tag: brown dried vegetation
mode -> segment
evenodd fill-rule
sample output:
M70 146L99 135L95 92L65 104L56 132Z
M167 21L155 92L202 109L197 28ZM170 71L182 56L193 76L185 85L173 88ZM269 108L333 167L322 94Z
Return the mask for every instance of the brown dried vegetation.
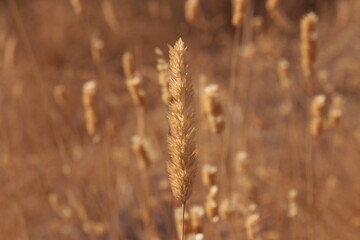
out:
M360 127L359 39L360 33L359 0L234 0L230 1L208 0L171 1L167 0L108 0L96 1L74 0L55 1L45 0L0 0L0 186L0 240L86 240L137 240L174 239L181 238L183 221L186 240L250 239L259 240L305 240L325 239L358 240L360 235L360 163L359 159ZM186 211L183 219L181 206L185 201Z

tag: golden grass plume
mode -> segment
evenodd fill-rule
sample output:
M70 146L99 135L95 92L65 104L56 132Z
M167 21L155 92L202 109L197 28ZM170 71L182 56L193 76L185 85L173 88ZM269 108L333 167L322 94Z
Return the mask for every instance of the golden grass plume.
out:
M185 63L185 53L186 49L184 43L181 38L175 43L174 47L170 47L169 56L170 54L170 75L169 88L173 100L169 105L168 122L169 120L170 133L168 139L168 143L170 158L168 162L168 172L171 186L174 197L183 203L187 201L191 195L196 174L196 164L195 141L194 112L192 108L193 102L193 91L192 84L187 75L187 67Z

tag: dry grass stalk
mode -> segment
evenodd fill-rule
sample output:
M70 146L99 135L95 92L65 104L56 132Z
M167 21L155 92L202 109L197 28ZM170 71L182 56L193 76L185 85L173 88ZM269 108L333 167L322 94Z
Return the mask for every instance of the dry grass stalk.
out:
M277 67L277 71L280 82L280 85L283 90L288 90L290 86L289 66L289 62L285 59L281 59L278 63Z
M291 218L293 218L297 216L298 214L298 208L297 201L298 193L296 189L290 189L288 193L288 216Z
M210 131L214 134L221 134L225 128L225 121L223 117L224 116L209 116L208 119L210 127Z
M88 214L84 205L73 192L69 191L68 193L67 191L67 196L69 204L74 210L78 217L81 221L82 225L82 230L88 235L90 239L96 239L96 236L101 236L107 233L108 233L109 229L108 225L105 223L91 220Z
M200 103L200 107L201 113L202 113L206 114L205 103L206 99L205 101L206 95L205 97L205 92L204 90L208 83L208 80L206 76L207 75L201 74L198 79L199 83L199 89Z
M322 94L319 94L314 97L311 104L310 109L311 120L310 121L310 133L314 136L319 136L322 132L324 128L324 123L326 122L324 121L326 102L326 96Z
M128 79L126 81L126 85L130 94L131 97L135 105L141 108L144 108L146 103L145 100L146 94L144 90L141 85L141 80L140 76L135 76L134 78Z
M346 116L346 125L320 139L308 137L309 118L301 115L308 102L302 93L293 88L289 95L294 104L292 114L285 118L279 118L277 104L281 99L276 88L269 88L261 79L276 80L270 71L276 71L274 62L282 51L288 56L300 54L293 51L297 40L266 27L254 35L251 22L260 29L264 22L261 18L253 19L253 13L263 13L264 6L250 1L243 26L234 30L240 34L232 41L226 23L227 2L210 0L205 6L211 21L201 22L201 37L197 37L182 21L183 5L176 9L173 1L160 0L146 1L157 4L158 18L153 20L147 16L144 2L125 1L122 7L114 0L84 1L84 12L79 16L74 15L69 1L37 1L35 5L8 0L9 3L19 3L19 16L6 7L0 19L0 34L17 34L19 40L15 55L15 64L5 64L3 58L13 59L11 40L8 47L0 43L1 63L13 67L10 71L0 71L2 114L0 121L1 151L0 163L5 171L0 178L3 186L0 196L3 224L0 228L0 239L28 239L38 234L68 239L120 239L137 238L155 240L152 229L164 239L175 238L167 211L171 205L170 183L160 183L153 195L146 195L145 180L157 181L163 177L163 169L151 166L151 178L133 168L134 163L129 156L130 145L122 143L131 137L134 123L121 116L137 110L129 96L116 96L114 102L109 98L115 91L118 61L116 57L118 50L130 45L140 53L144 63L148 65L151 61L150 49L156 42L162 43L174 35L173 25L180 25L176 32L182 32L192 39L191 45L199 47L192 60L195 69L207 69L209 79L221 76L227 78L233 75L238 87L223 90L241 95L233 99L225 95L231 110L226 118L235 125L225 141L201 131L199 138L199 156L207 156L218 167L227 159L236 160L236 171L231 164L230 178L220 174L207 180L210 189L197 193L195 187L188 203L201 201L207 195L210 215L216 216L211 207L218 205L218 217L231 221L214 225L208 220L201 222L201 215L205 213L203 201L198 209L189 208L191 231L187 238L199 239L203 230L209 239L246 239L243 218L256 213L243 211L252 198L246 198L255 183L261 193L257 203L261 204L261 233L266 240L328 238L344 236L350 240L358 240L357 230L360 226L360 216L356 213L359 176L354 166L358 166L356 140L360 140L360 130L356 125L359 83L355 52L360 46L354 42L355 1L337 1L336 6L328 11L327 1L317 1L316 7L327 22L321 22L330 43L318 65L329 67L329 72L322 73L315 62L315 76L333 84L332 90L325 90L327 97L339 89L349 100L343 108L332 105L326 113L318 106L314 108L314 132L320 133L320 117L327 118L325 127L338 125L342 112L353 110L352 116ZM109 123L109 129L114 135L104 134L103 144L94 146L83 139L86 130L78 131L77 113L82 110L82 102L72 103L79 97L71 94L79 85L73 78L84 79L93 74L103 76L98 94L104 93L104 104L95 100L95 110L98 114L101 130ZM147 121L149 138L155 141L156 149L147 146L143 134L132 145L145 166L148 162L148 150L164 155L160 148L164 132L162 111L166 107L157 105L160 96L148 94L146 99L151 105ZM81 58L84 49L80 42L97 27L103 28L105 48L115 56L106 60L106 65L93 70L92 59ZM105 8L111 8L109 4L123 9L127 23L121 26L121 32L130 33L117 41L111 34ZM137 74L144 72L143 82L151 87L145 76L152 76L153 72L151 68L134 68L130 60L129 85L137 102L142 102ZM234 74L228 72L231 52L237 59L243 48L245 58L252 59L254 48L245 46L250 39L257 48L254 62L234 61ZM237 120L243 121L243 107L248 108L249 123L249 149L243 143L239 132L243 127ZM340 23L331 18L338 13L337 4L348 5L347 17L349 22ZM54 111L51 106L39 107L53 89L56 103L67 106ZM224 201L220 201L219 188L215 184L227 181L233 185ZM169 64L166 56L162 85L169 96ZM69 206L63 195L69 191L77 191L78 203ZM237 210L241 209L241 217L232 219L233 210L232 194L239 194ZM302 74L290 65L291 89ZM249 159L244 151L235 159L233 154L238 146L249 151ZM82 225L84 231L91 234L109 231L105 236L91 238L82 232ZM290 182L299 188L299 197L286 187ZM27 20L22 28L15 29L18 16ZM151 214L147 217L142 216L144 201ZM250 229L260 218L256 216L247 223ZM49 10L62 9L67 4L68 12L56 13ZM286 157L292 152L297 154L291 162ZM306 204L306 195L311 195L315 200ZM306 234L314 224L314 237ZM285 189L279 203L275 196ZM294 17L305 9L293 9ZM288 64L281 70L286 79ZM114 131L114 123L119 124L121 131ZM54 213L40 213L47 207ZM47 196L50 189L59 195ZM169 18L160 17L160 11L165 12ZM40 224L47 228L46 233L39 229ZM78 20L71 26L71 15ZM60 81L67 89L53 84ZM281 50L273 47L282 42ZM255 84L248 86L244 78ZM178 228L181 233L181 212ZM39 93L43 87L45 98ZM284 145L284 149L279 150L276 146ZM308 181L314 187L307 189ZM157 225L149 231L152 222ZM291 1L299 6L301 1ZM304 124L307 135L303 137ZM296 223L289 217L296 216ZM330 37L336 31L339 36ZM91 43L88 37L84 45ZM61 126L65 120L69 126ZM335 227L327 232L327 226ZM311 6L316 1L307 1ZM42 76L47 80L41 84ZM339 156L344 163L338 163ZM137 32L148 27L143 33Z
M220 217L224 220L230 220L235 216L237 211L237 207L236 203L233 200L225 199L221 202L219 209L219 213Z
M225 122L223 117L223 113L222 106L219 100L219 88L217 84L210 84L204 88L204 97L203 101L204 107L204 111L207 116L207 117L210 127L211 132L215 134L219 134L222 133L225 127Z
M339 125L342 115L342 110L340 109L331 109L329 112L327 123L327 127L335 127Z
M98 117L96 113L95 103L96 103L97 86L96 82L92 80L87 82L83 85L83 96L82 98L83 106L85 110L85 114L86 128L89 135L93 136L96 132L97 129Z
M219 192L219 187L216 185L214 185L210 187L209 190L208 195L207 193L206 199L209 199L216 200L218 196Z
M140 75L136 72L133 55L129 52L125 52L122 57L123 70L126 78L126 85L130 95L133 102L136 107L137 129L137 134L140 136L145 136L145 113L146 97L146 93L142 86L142 79Z
M235 157L235 168L237 172L241 175L243 175L247 173L249 169L249 167L248 154L245 152L238 152Z
M199 6L200 1L198 0L186 0L185 5L185 18L187 22L191 24L195 24L199 19L200 15L200 4Z
M317 43L318 39L317 30L318 16L313 12L304 16L301 20L300 30L301 32L301 59L303 71L306 77L312 77L314 74L314 64L316 59L317 49Z
M203 233L203 225L202 221L205 213L204 207L197 205L190 207L190 212L191 228L191 232L194 234L199 234Z
M15 55L17 43L17 38L15 37L7 37L4 48L4 59L3 66L5 70L12 68L14 65Z
M77 15L82 15L83 13L83 1L81 0L70 0L70 2L73 8L74 13Z
M168 172L173 194L175 198L184 203L188 200L192 192L193 186L195 180L196 170L195 136L196 130L194 126L194 113L192 109L193 101L192 99L193 95L192 85L187 76L187 67L185 63L185 49L184 42L180 39L175 43L174 47L170 47L170 69L171 75L169 84L170 92L173 97L173 101L169 104L169 111L168 118L170 130L170 134L168 140L170 159L168 162Z
M342 116L342 110L343 100L341 96L337 95L336 95L332 97L332 100L327 118L326 125L328 128L335 127L338 125Z
M187 240L203 240L205 239L205 235L202 233L198 234L191 234L187 236Z
M240 200L244 203L252 203L257 201L258 195L258 187L255 183L254 179L254 175L250 170L250 163L248 158L248 154L245 152L241 151L236 154L234 161L235 169L237 174L236 175L236 180L241 187L242 191L242 196L241 194L242 200Z
M294 28L292 28L290 20L287 17L279 8L279 4L280 0L267 0L266 4L266 8L270 16L278 26L282 29L286 31L290 31Z
M332 94L334 91L335 87L334 82L330 81L330 74L328 70L324 69L321 69L317 71L316 77L325 93Z
M233 5L232 20L232 25L237 28L241 27L245 18L248 2L248 0L234 0L232 1Z
M147 150L145 141L142 137L138 136L134 136L132 139L132 147L139 161L140 168L147 170L150 168L151 164L151 159L148 150Z
M208 217L214 223L219 221L218 210L218 205L216 201L212 199L207 199L205 203L205 210Z
M172 97L169 90L169 65L165 58L164 54L163 53L160 49L156 48L155 52L157 56L157 66L156 66L158 73L158 81L161 87L162 97L162 99L165 104L169 104L172 99Z
M182 203L183 213L183 221L185 211L186 201L190 198L195 180L196 172L195 134L196 130L194 124L194 112L192 108L194 104L192 99L193 97L193 89L192 84L187 75L187 67L185 61L185 53L186 49L184 43L181 38L175 43L174 47L170 47L169 51L170 61L170 76L169 87L170 93L173 98L172 102L169 105L169 111L168 116L169 128L168 145L170 158L167 165L170 183L174 197ZM182 239L184 239L184 226L183 229L183 234Z
M315 96L314 95L311 105L310 113L312 117L318 117L323 118L325 114L326 100L326 96L323 94L319 94Z
M261 238L259 234L260 230L259 224L260 220L260 215L257 213L253 213L247 217L245 221L245 225L247 238L249 240L261 240Z
M102 9L104 17L106 22L114 33L119 33L121 29L120 24L116 16L113 5L111 1L112 0L103 0L102 3Z
M208 168L203 169L203 181L206 186L209 186L209 190L205 200L205 210L208 217L209 218L210 218L212 222L217 222L219 219L218 213L219 213L218 205L217 200L219 192L219 188L216 184L215 186L216 180L216 175L217 171L216 167L212 166L209 165Z
M192 234L188 235L187 240L203 240L205 239L205 235L202 233L198 234Z
M143 88L142 87L142 80L140 76L136 72L133 55L129 52L125 52L122 57L123 69L126 79L126 85L130 94L131 97L135 105L141 108L145 108L145 98L146 94ZM137 117L140 118L140 116Z
M310 133L314 136L320 136L323 131L324 127L324 122L322 118L319 117L315 117L311 119L310 124Z
M175 218L176 228L178 233L178 237L179 239L183 239L182 237L183 233L185 237L191 234L191 224L190 217L187 211L183 212L182 208L177 208L176 207L174 216Z
M126 79L130 79L134 78L136 74L135 69L135 65L134 58L133 54L129 52L125 52L122 57L122 62L124 74L126 78Z
M203 166L202 171L202 180L204 185L208 187L210 187L217 184L216 183L217 170L216 166L211 165L207 164Z

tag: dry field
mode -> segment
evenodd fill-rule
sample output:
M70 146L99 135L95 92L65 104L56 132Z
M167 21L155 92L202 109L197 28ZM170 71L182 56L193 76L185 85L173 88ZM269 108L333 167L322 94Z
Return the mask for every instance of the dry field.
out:
M360 31L360 0L114 0L1 0L0 5L0 240L106 240L165 240L182 238L182 206L184 206L184 240L360 240Z

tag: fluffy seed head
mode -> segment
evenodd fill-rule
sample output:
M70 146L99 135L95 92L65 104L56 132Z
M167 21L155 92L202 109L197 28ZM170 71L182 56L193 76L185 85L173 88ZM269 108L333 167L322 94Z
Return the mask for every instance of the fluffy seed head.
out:
M298 213L297 199L298 193L296 189L290 189L288 193L288 206L289 204L288 211L288 216L291 218L295 217Z
M253 213L247 217L245 221L245 225L247 237L250 240L256 240L259 233L259 229L260 215L257 213Z
M240 174L243 174L248 172L249 165L248 154L245 152L238 152L235 157L235 167L236 171Z
M328 115L327 123L327 127L336 127L339 123L342 116L342 110L344 102L343 98L339 95L334 94L336 95L332 96L331 103Z
M340 122L341 116L342 118L342 113L341 109L331 109L329 113L328 120L328 125L329 127L333 127L337 126Z
M319 94L315 96L314 96L313 100L312 100L310 112L311 116L314 117L322 118L324 117L326 102L326 96L323 94Z
M248 4L248 0L233 0L233 6L232 21L232 25L235 27L241 27L243 23L246 13L247 6Z
M141 168L146 170L151 166L151 162L149 154L146 148L145 142L142 137L138 136L134 136L133 138L132 136L132 147L139 161L139 164Z
M205 212L204 208L202 206L194 205L196 206L192 206L190 210L190 217L191 221L192 233L199 234L199 233L203 233L203 227L202 220L204 216Z
M318 38L316 28L318 21L318 16L314 13L310 13L306 15L301 19L300 29L301 33L301 47L302 65L304 74L307 78L313 76L314 72L314 63L316 59L316 54L317 48L316 50L317 40Z
M202 180L204 185L208 187L210 187L216 184L217 167L216 169L216 167L212 165L207 164L203 166L202 171Z
M85 111L85 118L86 128L89 135L94 135L96 131L97 127L98 118L96 113L95 104L96 98L97 86L95 81L87 81L83 86L83 93L82 98L83 104Z
M162 99L165 104L169 104L172 100L172 97L169 90L169 65L163 53L160 49L156 48L155 52L157 56L157 63L156 67L158 72L158 81L161 87L162 97Z
M188 23L192 24L196 23L199 19L200 13L199 0L187 0L185 3L185 19L186 19Z
M219 187L216 185L212 185L210 188L208 193L206 197L208 199L216 200L218 196L219 192Z
M95 104L95 100L97 88L97 85L95 81L92 80L87 82L83 85L83 105L86 106L94 105Z
M135 105L141 107L145 107L145 100L146 94L141 85L141 78L138 76L133 77L135 78L127 79L126 81L126 85L130 94L131 97Z
M116 14L113 4L112 6L112 1L108 0L103 0L102 3L102 9L105 21L109 26L113 32L118 33L121 29L121 25L118 20L116 16Z
M217 134L221 134L225 127L225 121L223 117L223 113L222 106L219 99L219 86L216 84L210 84L205 87L204 86L203 101L203 107L204 111L207 116L211 132Z
M89 135L94 135L96 131L97 125L98 119L97 121L97 116L95 112L96 111L90 110L85 110L85 118L86 128Z
M204 111L209 115L218 115L222 114L222 108L218 100L219 96L219 86L216 84L208 84L204 89L204 98L205 96L204 103Z
M169 89L173 100L169 105L169 111L168 116L169 128L168 145L170 158L168 162L168 172L173 194L175 198L184 203L190 197L195 179L196 171L195 135L194 118L194 113L192 107L194 104L192 99L193 97L193 90L191 82L187 76L187 67L185 63L185 49L184 42L180 39L175 43L174 47L170 47L169 56L170 54L170 74Z
M266 8L269 14L269 15L275 23L275 24L281 28L286 31L291 31L292 29L291 23L285 14L279 9L279 5L280 1L278 0L267 0L266 3Z
M233 218L236 214L237 208L236 204L233 200L225 199L221 202L219 209L219 214L221 218L225 220L229 220Z
M223 117L221 116L209 116L208 119L210 127L210 131L214 134L221 134L225 128L225 121Z
M289 69L289 63L287 60L283 59L278 62L278 66L277 70L280 82L280 85L283 90L287 90L290 86Z
M214 222L217 222L219 220L218 211L218 205L216 201L212 199L207 199L205 203L205 210L208 217L209 218Z

